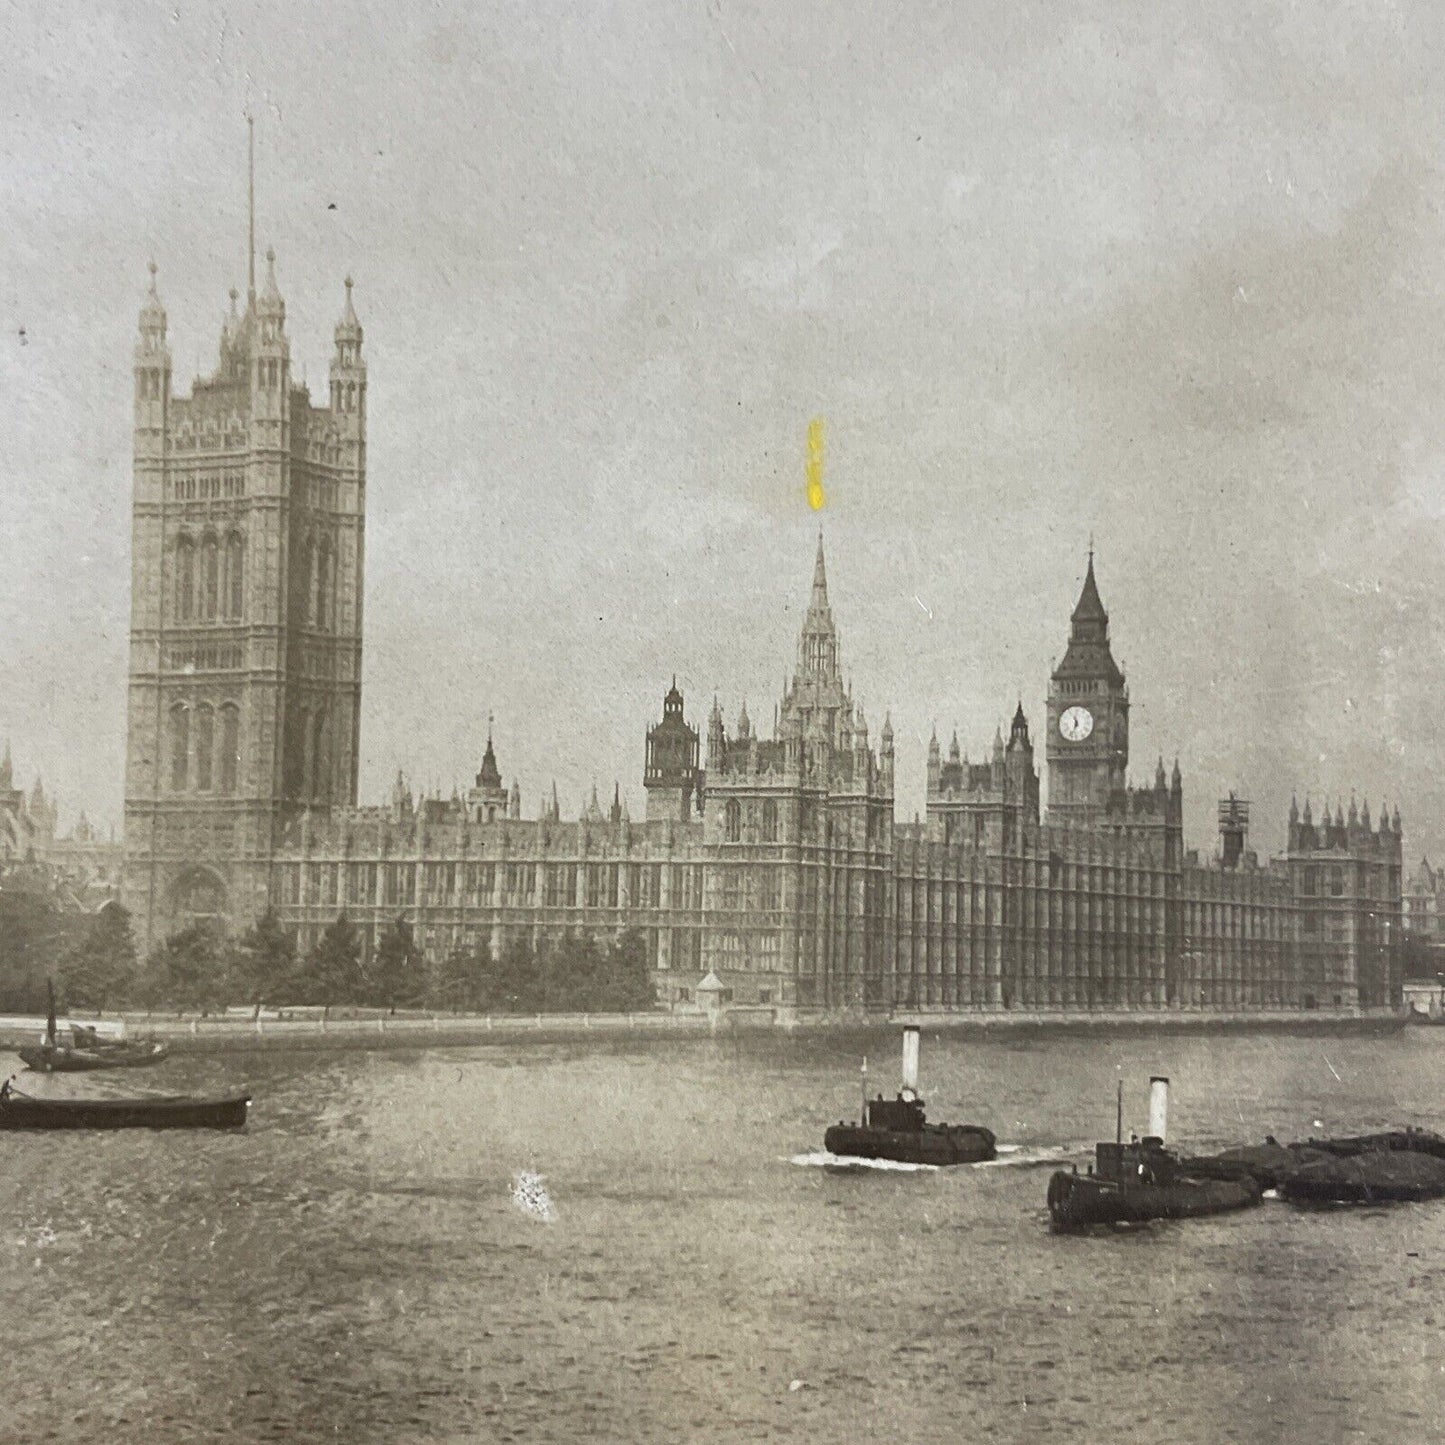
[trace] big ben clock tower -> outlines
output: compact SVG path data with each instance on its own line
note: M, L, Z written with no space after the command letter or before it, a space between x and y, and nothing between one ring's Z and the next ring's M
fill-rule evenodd
M1048 770L1048 811L1052 821L1085 821L1104 812L1112 796L1125 789L1128 757L1128 693L1125 679L1113 658L1109 644L1108 617L1098 593L1091 549L1085 581L1072 617L1070 639L1064 657L1052 674L1048 702L1047 764Z

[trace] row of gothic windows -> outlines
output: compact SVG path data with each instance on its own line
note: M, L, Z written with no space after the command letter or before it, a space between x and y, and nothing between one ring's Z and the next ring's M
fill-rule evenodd
M205 621L237 621L242 617L244 593L244 540L238 532L230 532L223 539L208 531L198 542L187 533L182 533L175 543L173 618L180 622Z
M231 795L236 792L239 768L240 716L238 704L227 702L217 709L205 703L194 706L180 702L171 707L169 731L170 786L173 792L193 791Z
M776 841L778 834L778 815L776 801L766 800L762 805L758 832L759 840L765 842ZM738 800L728 800L724 810L725 842L739 842L742 837L742 811Z
M332 401L332 410L339 412L356 412L360 401L364 400L364 388L359 383L334 381L331 383Z

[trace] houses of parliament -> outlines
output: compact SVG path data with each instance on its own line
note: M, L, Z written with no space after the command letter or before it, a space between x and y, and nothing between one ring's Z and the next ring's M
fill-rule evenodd
M430 956L462 946L497 953L514 937L643 931L661 1004L688 1008L705 978L736 1004L787 1010L1358 1010L1397 1003L1402 896L1400 815L1291 808L1285 854L1262 864L1248 845L1248 804L1231 797L1218 804L1219 853L1205 860L1183 849L1184 785L1179 767L1130 784L1129 687L1115 660L1091 554L1043 719L1049 795L1044 811L1033 731L1021 707L977 762L933 739L928 748L926 816L909 825L894 818L895 740L886 717L875 737L844 682L821 537L795 662L770 738L755 730L744 706L731 728L714 700L701 738L674 683L640 757L646 816L632 819L618 797L563 820L554 795L538 818L522 818L518 785L504 786L491 735L465 796L414 798L402 782L378 805L357 805L366 496L367 373L361 328L346 280L323 405L292 374L284 304L270 252L259 291L253 258L244 306L233 289L214 372L178 397L154 266L135 345L133 548L123 893L144 947L198 919L237 929L272 907L306 949L344 909L372 949L383 927L403 915Z

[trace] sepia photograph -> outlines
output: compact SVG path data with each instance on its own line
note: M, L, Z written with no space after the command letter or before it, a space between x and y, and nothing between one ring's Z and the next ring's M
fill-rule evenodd
M1422 1444L1445 1437L1445 569L1445 10L1427 0L981 2L973 0L358 0L346 7L250 0L10 0L0 11L0 503L0 1315L0 1438L30 1442L1055 1442Z

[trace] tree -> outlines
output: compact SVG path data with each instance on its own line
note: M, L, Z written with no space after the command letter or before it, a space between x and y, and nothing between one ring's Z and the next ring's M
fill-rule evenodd
M553 1012L596 1012L604 1007L601 1001L605 993L606 959L596 940L589 934L578 934L568 931L555 941L547 952L544 971L545 985L545 1007Z
M67 1006L81 1005L100 1012L133 992L137 983L138 959L129 913L119 903L109 903L90 919L83 934L73 943L62 962L58 983Z
M223 1002L225 961L222 936L214 926L206 923L196 923L168 937L153 954L150 963L155 992L164 1000L182 1009L193 1008L203 1013Z
M262 1003L268 998L274 1000L295 981L296 969L295 939L270 908L237 941L231 957L232 979L237 996L253 1006L255 1018L259 1016Z
M361 945L357 931L344 909L326 930L307 959L304 976L309 993L328 1009L339 1003L357 1000L362 990Z
M525 938L519 936L508 940L495 964L484 973L480 1004L489 1013L531 1013L543 1011L544 1003L542 972L537 954Z
M46 977L56 971L54 960L64 956L75 922L60 913L47 889L22 869L14 869L0 881L0 1010L11 1012L43 1013L46 1006Z
M605 1007L610 1011L625 1012L639 1012L653 1008L656 1000L647 940L642 930L634 928L626 931L614 942L607 955Z
M372 971L372 993L374 1000L394 1013L398 1005L409 1006L419 1003L424 992L423 959L416 945L412 927L400 914L385 930L378 944Z
M459 945L447 953L435 973L430 990L431 1002L437 1007L450 1009L454 1012L477 1010L480 1001L481 961L477 950Z

